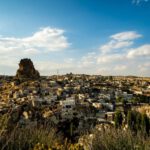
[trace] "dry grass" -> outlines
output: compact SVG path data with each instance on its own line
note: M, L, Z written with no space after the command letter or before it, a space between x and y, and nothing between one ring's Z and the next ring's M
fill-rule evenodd
M0 147L2 147L2 150L6 150L4 149L11 150L28 150L33 149L33 148L37 143L41 143L50 147L56 143L57 141L55 140L60 138L56 138L55 131L52 129L43 127L37 128L33 128L27 127L23 128L15 127L17 128L10 132L5 134L0 142Z
M140 134L134 135L130 130L126 131L119 129L115 129L113 128L111 129L99 131L98 130L94 131L94 136L92 144L92 149L95 150L149 150L150 148L150 139L149 137L145 137Z
M7 124L9 119L9 115L5 115L0 117L0 149L3 150L56 150L83 150L83 149L78 143L74 144L73 144L67 141L69 140L64 140L60 134L56 134L56 131L51 127L47 125L38 127L33 127L29 126L23 127L22 128L16 125L15 128L10 129L12 130L7 130ZM88 136L83 136L84 140L83 139L83 144L85 148L85 150L150 150L150 137L146 137L141 134L140 133L136 135L134 134L130 131L129 130L125 131L120 129L116 129L112 127L104 130L98 130L93 131L92 136L92 138Z

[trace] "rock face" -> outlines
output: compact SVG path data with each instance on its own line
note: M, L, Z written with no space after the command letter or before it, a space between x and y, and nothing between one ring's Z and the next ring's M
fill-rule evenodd
M19 69L18 69L16 74L16 78L21 79L27 79L25 78L30 79L36 79L40 77L40 75L38 71L36 70L35 69L32 61L31 60L26 58L27 59L21 59L20 63L19 64Z

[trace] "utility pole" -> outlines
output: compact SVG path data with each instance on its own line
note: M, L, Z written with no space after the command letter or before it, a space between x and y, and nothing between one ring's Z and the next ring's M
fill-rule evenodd
M58 81L59 70L58 68L57 71L57 79Z

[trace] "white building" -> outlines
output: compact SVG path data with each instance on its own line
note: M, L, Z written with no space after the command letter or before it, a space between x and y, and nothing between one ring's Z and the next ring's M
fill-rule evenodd
M72 97L67 98L66 100L62 101L60 101L60 105L62 106L62 111L71 111L75 106L75 99Z

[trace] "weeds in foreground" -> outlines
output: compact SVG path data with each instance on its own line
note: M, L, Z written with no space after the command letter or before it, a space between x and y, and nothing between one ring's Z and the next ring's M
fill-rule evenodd
M145 135L141 133L136 134L128 130L125 131L121 129L116 129L112 127L104 130L99 130L97 129L92 132L91 135L83 135L82 138L83 138L82 143L74 143L76 144L71 143L60 134L56 134L56 129L53 128L48 125L38 127L30 126L21 127L17 126L14 127L10 130L8 130L8 126L7 126L9 118L9 115L5 115L0 117L0 146L1 150L149 150L150 148L150 137L143 136Z
M130 130L126 130L126 131L119 129L115 129L113 128L111 129L99 131L98 130L94 131L94 135L92 143L92 149L95 150L101 149L104 150L150 150L150 138L148 137L146 137L140 133L136 134L132 133Z

